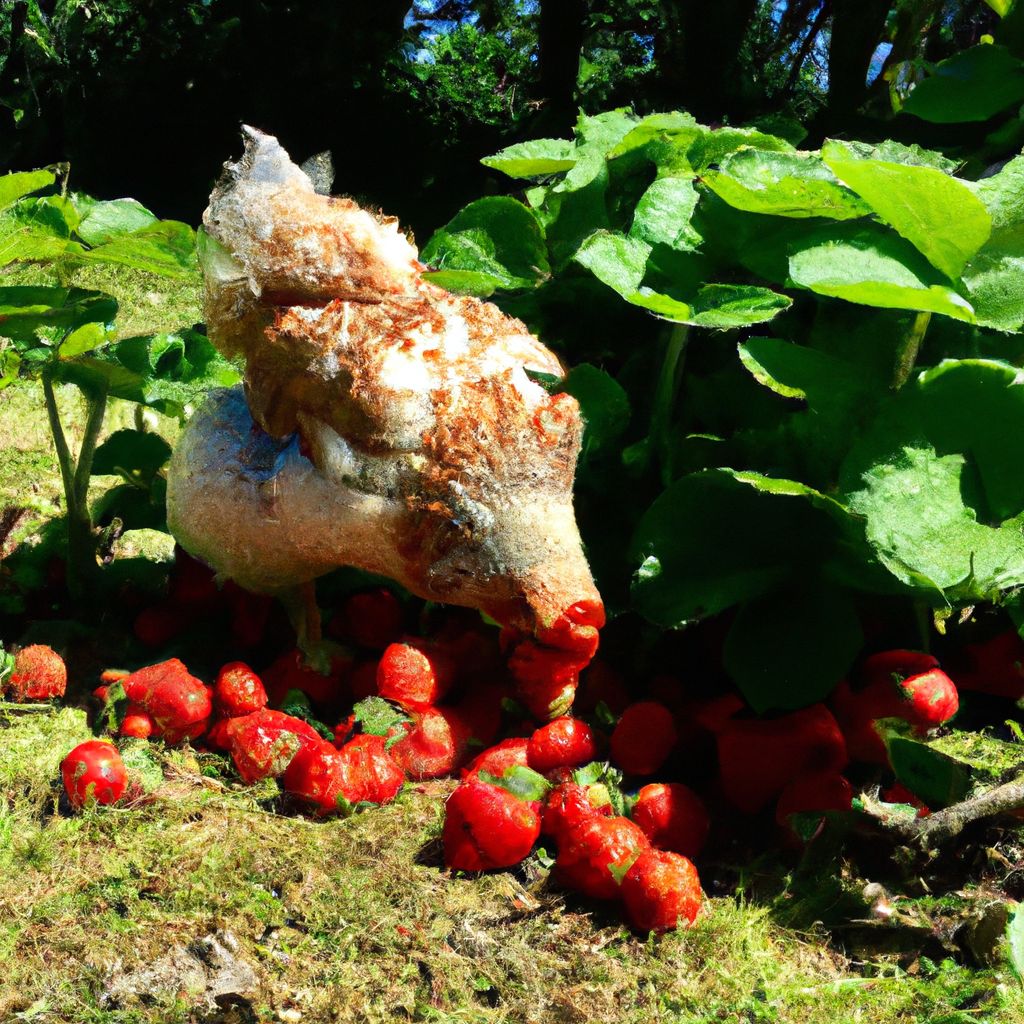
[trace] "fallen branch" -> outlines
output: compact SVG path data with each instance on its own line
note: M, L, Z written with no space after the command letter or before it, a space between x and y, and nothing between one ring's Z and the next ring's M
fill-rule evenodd
M1024 774L1011 781L921 818L909 814L893 813L891 807L867 795L862 797L863 809L886 831L892 833L907 842L927 846L943 843L958 835L971 823L1005 813L1024 808Z

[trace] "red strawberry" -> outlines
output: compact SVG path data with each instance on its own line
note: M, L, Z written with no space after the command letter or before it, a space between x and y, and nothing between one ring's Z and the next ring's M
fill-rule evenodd
M340 755L351 763L351 777L358 792L358 801L383 804L392 800L405 782L405 774L400 766L385 748L386 740L383 736L363 734L350 741L341 748Z
M623 877L621 893L629 920L635 929L643 933L654 931L661 932L691 925L699 912L702 897L699 877L695 867L686 857L669 851L647 850L640 854Z
M108 668L103 670L100 674L100 678L101 684L109 685L115 682L122 681L131 673L125 669Z
M643 787L638 793L632 812L632 819L647 835L653 846L692 858L698 855L706 840L710 825L707 812L701 799L688 787L680 783L655 783Z
M316 749L328 746L308 723L281 712L266 708L234 720L228 729L231 755L237 770L244 782L251 783L269 776L279 776L284 773L299 750L309 746Z
M237 719L231 718L222 718L213 723L208 730L204 738L205 745L213 750L230 751L230 732Z
M411 728L406 726L407 733L391 747L390 752L409 778L417 780L435 778L451 774L459 768L465 759L468 747L469 729L455 710L448 708L428 708L414 716L414 722Z
M718 697L697 702L690 712L691 717L700 727L709 732L716 734L726 727L730 720L745 708L743 700L736 694L725 694Z
M1019 701L1024 695L1024 641L1016 631L1011 629L996 635L984 643L965 645L964 652L968 660L963 671L955 672L957 686L962 690L975 691Z
M852 787L845 777L835 772L824 772L800 777L790 782L781 792L776 809L776 822L781 826L788 826L791 815L802 812L814 812L831 810L846 811L851 810L853 795Z
M107 685L100 685L93 690L92 693L93 697L97 699L101 704L105 704L108 698L109 686Z
M20 649L14 656L14 668L6 683L6 687L13 701L40 701L63 696L66 690L67 672L62 658L51 648L45 645L33 645Z
M481 771L500 779L509 768L517 766L528 766L528 751L529 741L525 738L509 738L482 752L473 759L464 770L464 777L477 776Z
M901 783L896 782L881 793L882 800L888 803L906 804L917 808L917 818L928 817L931 813L930 808L917 796Z
M401 604L393 592L386 588L380 587L353 594L348 597L329 623L328 630L331 635L343 640L349 640L360 646L376 650L382 650L401 636L404 616Z
M436 646L420 640L412 640L401 643L392 643L384 650L377 668L377 693L382 697L392 701L409 710L420 710L435 705L450 689L455 677L454 666L445 652Z
M187 738L196 738L204 732L212 710L210 691L202 682L191 675L180 659L171 659L139 670L122 679L122 683L129 700L142 706L153 720L157 734L171 744Z
M173 600L185 606L208 606L220 602L220 592L217 585L214 571L176 545L174 552L174 561L169 578L169 594Z
M509 668L517 683L517 696L533 717L545 721L566 714L572 705L578 683L579 657L572 652L542 646L531 640L526 640L518 643L509 659Z
M547 795L542 816L542 834L552 837L557 843L562 844L579 828L583 821L599 815L606 816L610 815L612 809L609 803L595 804L594 790L571 781L567 781L555 786Z
M677 734L671 710L653 700L631 704L622 715L611 736L611 755L614 764L630 775L650 775L658 771L667 759L676 743Z
M237 717L255 712L266 706L268 702L268 696L261 680L249 666L242 662L231 662L221 667L214 685L214 698L219 713L226 717Z
M597 749L592 731L586 723L569 717L562 717L554 720L536 730L530 738L527 753L528 766L541 773L564 767L573 768L587 763L595 758Z
M502 685L482 682L473 686L456 707L460 719L466 723L470 733L470 738L476 745L487 746L493 742L501 727L502 715L502 702L508 693Z
M555 876L561 884L594 899L616 899L619 894L619 880L637 855L650 846L649 840L640 828L625 817L584 817L577 827L562 835L555 867Z
M630 692L620 674L601 659L597 659L588 666L581 676L575 707L578 714L591 715L602 702L614 716L620 716L631 703Z
M295 750L283 774L282 784L285 791L314 806L318 814L323 815L344 811L361 799L361 789L352 775L356 765L353 757L343 757L341 753L328 745L310 743Z
M840 772L847 763L846 745L836 720L824 705L818 704L772 719L731 720L717 735L718 758L722 788L728 800L745 813L756 813L776 797L790 781L802 775L818 772Z
M479 871L514 866L528 855L540 833L540 816L531 805L499 787L474 779L468 779L457 787L446 802L443 838L445 864L454 870Z
M191 611L173 602L166 601L159 604L143 609L136 615L133 625L133 630L138 640L145 646L155 650L165 647L187 627L193 617Z
M289 691L295 689L305 694L316 704L330 706L345 695L342 679L350 666L345 655L340 651L331 661L331 673L325 676L305 664L303 653L297 648L283 654L261 674L270 702L275 705L281 705Z
M117 749L110 741L92 740L80 744L67 754L61 764L61 773L64 787L71 805L78 809L93 799L100 804L113 804L122 797L127 784L127 772Z
M273 600L269 595L255 593L244 589L233 581L229 580L224 585L223 596L230 610L231 633L234 640L240 647L247 649L257 646L263 638L273 605Z
M153 735L156 730L155 723L145 708L141 705L129 702L127 707L118 732L119 736L141 738L146 739Z

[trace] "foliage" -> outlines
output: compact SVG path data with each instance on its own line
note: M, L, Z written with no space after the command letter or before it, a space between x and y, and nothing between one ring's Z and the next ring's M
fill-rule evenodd
M818 152L798 152L784 139L751 129L711 128L682 113L638 115L618 109L579 121L573 139L523 142L485 161L527 184L521 200L490 198L472 204L432 238L423 251L447 286L488 293L570 354L604 391L577 393L599 439L611 388L631 410L622 450L590 444L580 472L580 518L602 592L619 611L631 607L666 628L729 612L725 667L756 710L798 707L823 698L848 669L862 644L857 608L872 597L889 596L937 610L1011 599L1024 584L1024 495L1019 472L1024 416L1012 335L1024 325L1024 215L1018 159L981 183L960 176L941 154L915 147L828 141Z
M119 398L182 418L193 401L212 385L234 383L238 374L195 329L124 339L116 339L117 301L107 293L64 285L76 266L106 263L173 277L195 274L195 234L186 224L159 219L135 200L98 201L82 194L53 191L58 173L47 169L0 176L0 267L28 261L51 269L52 284L0 286L0 389L25 376L40 380L63 484L68 532L69 586L75 597L84 597L95 574L97 538L93 530L94 521L114 528L164 527L162 466L171 452L165 442L139 430L121 432L96 449L108 398ZM71 453L55 400L55 384L73 383L87 400L86 430L78 455ZM87 502L92 472L120 474L125 482L105 494L94 514Z

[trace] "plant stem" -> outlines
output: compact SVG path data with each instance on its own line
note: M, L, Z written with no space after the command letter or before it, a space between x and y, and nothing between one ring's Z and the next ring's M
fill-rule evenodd
M59 465L66 502L66 511L70 514L75 503L75 493L74 486L75 468L59 416L52 381L45 369L42 375L42 384L49 423Z
M893 390L898 390L906 384L912 372L923 340L932 316L930 312L918 312L909 332L900 345L897 351L892 383Z
M94 454L103 423L107 400L107 391L104 389L97 394L87 396L88 414L83 442L79 453L74 480L76 499L80 507L86 507L88 490Z
M670 449L668 433L673 409L678 393L685 361L685 352L688 339L688 327L684 325L674 325L669 334L652 410L650 435L661 466L662 481L667 485L670 481Z

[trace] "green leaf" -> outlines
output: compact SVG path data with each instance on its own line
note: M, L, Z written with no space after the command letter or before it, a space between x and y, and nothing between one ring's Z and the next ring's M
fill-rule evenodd
M166 532L166 482L159 477L148 487L135 483L118 484L104 492L93 505L91 512L94 523L99 526L109 525L115 517L121 520L123 530L151 529Z
M758 715L770 710L791 710L807 706L825 698L845 674L855 659L863 642L859 621L852 603L847 596L835 588L810 586L773 593L743 605L729 630L724 649L724 665L751 707Z
M509 197L488 197L470 204L430 239L421 254L422 261L444 272L460 271L489 276L496 288L513 289L535 287L551 274L543 232L535 213L528 207Z
M22 359L18 352L13 349L0 349L0 391L18 379Z
M371 696L364 699L355 704L353 711L354 721L360 724L362 732L372 735L386 736L391 730L412 720L403 711L380 697Z
M1006 48L999 45L981 44L959 52L934 66L930 75L912 89L901 110L930 122L944 124L985 121L1002 111L1024 100L1024 64L1012 56Z
M992 220L993 232L997 232L1003 228L1020 225L1024 220L1024 156L1019 156L1007 162L995 175L969 184L988 211Z
M77 235L90 246L98 246L124 235L152 225L157 219L155 215L135 200L127 198L104 202L90 202L76 230Z
M116 299L101 292L75 288L18 285L0 288L0 335L17 340L33 340L38 328L57 328L71 331L87 323L111 323L118 309Z
M699 198L691 178L666 176L655 180L642 195L636 206L629 235L651 245L662 244L684 252L699 248L702 238L689 223Z
M442 270L423 272L423 279L455 294L467 295L483 298L491 296L503 283L502 279L488 273L468 270Z
M962 278L964 290L975 311L976 323L1005 332L1018 332L1024 324L1024 223L997 232L965 268Z
M831 238L812 237L796 244L789 259L789 273L793 283L817 293L864 305L934 312L967 321L973 320L973 308L963 297L907 243L876 225L851 223L846 230L837 229Z
M975 255L991 234L992 221L984 205L965 184L937 169L860 158L843 144L830 142L823 147L822 156L825 163L839 178L863 198L880 217L911 243L938 269L952 279L958 278L968 260Z
M925 742L912 737L903 723L885 721L879 727L887 748L894 776L929 807L941 808L966 798L972 789L971 773L968 766L956 758L949 756Z
M854 193L840 184L817 155L755 150L743 150L725 157L717 171L707 171L702 177L703 182L731 206L750 212L795 218L824 217L840 220L861 217L871 212L871 208Z
M632 127L608 154L613 159L641 149L646 149L656 162L660 154L683 151L701 134L707 130L698 124L692 115L682 112L648 114Z
M989 7L1002 17L1006 16L1014 5L1015 0L985 0Z
M93 350L110 341L114 336L114 327L112 323L105 324L96 322L89 322L71 332L61 343L58 349L58 357L67 359Z
M559 139L537 139L513 145L502 150L493 156L482 158L481 163L488 167L500 171L513 178L530 178L559 173L571 169L576 162L574 145L571 141Z
M631 545L631 557L638 566L632 585L633 606L642 614L660 625L672 626L704 617L759 596L800 575L816 572L833 556L848 517L841 505L801 484L723 470L709 470L683 477L666 490L650 507L640 521Z
M717 329L739 328L768 321L790 306L792 301L789 297L766 288L747 285L709 284L700 288L694 300L692 317L688 322L696 326Z
M541 800L552 787L543 775L523 765L513 765L505 770L500 777L484 771L479 772L478 776L481 780L504 790L522 800L532 802Z
M629 108L622 107L591 116L580 114L575 127L575 133L580 142L599 148L602 153L606 154L614 147L638 124L638 120Z
M33 171L8 173L0 178L0 210L4 209L22 197L46 187L54 183L56 177L51 171L42 169Z
M116 264L143 271L173 277L186 277L195 273L197 268L194 230L187 225L176 221L159 221L128 234L115 235L110 241L91 249L76 254L76 258L84 262Z
M37 199L23 199L0 214L0 267L16 261L30 261L51 259L81 247L69 239L78 216L69 202L58 195Z
M908 145L891 140L887 140L877 143L868 143L853 141L844 141L840 143L848 153L860 159L880 161L910 166L931 167L947 173L954 171L958 165L958 161L945 157L941 152L925 149L916 144Z
M637 292L646 270L647 260L651 252L651 246L639 239L608 231L601 230L591 234L575 253L574 260L591 271L598 279L625 297Z
M113 433L96 449L91 470L93 475L103 475L118 474L144 482L151 481L170 458L171 446L157 433L128 429L121 429Z
M558 389L575 397L580 405L585 424L584 445L584 455L604 449L624 433L629 424L631 412L629 399L624 389L606 372L590 364L582 363L573 367Z
M1008 919L1006 930L1007 954L1011 968L1019 981L1024 982L1024 903L1018 903Z

